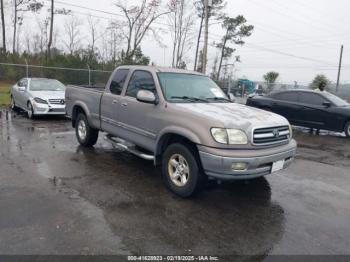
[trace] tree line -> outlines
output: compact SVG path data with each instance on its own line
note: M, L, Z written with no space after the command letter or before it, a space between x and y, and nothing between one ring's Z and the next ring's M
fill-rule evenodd
M1 6L2 42L0 58L2 62L17 63L22 63L26 61L30 64L52 66L82 68L88 67L92 69L111 70L122 64L151 64L151 58L143 54L141 45L147 38L155 42L161 48L167 48L162 39L166 33L171 37L171 67L193 69L197 71L202 71L203 57L203 32L205 8L205 0L186 1L182 0L143 0L133 1L111 0L118 13L112 16L108 23L102 24L101 19L93 15L88 15L83 19L79 16L78 11L71 10L72 4L57 8L55 0L48 1L49 7L39 0L0 0ZM244 39L252 34L254 27L241 15L232 17L226 14L227 4L225 0L213 0L208 12L209 24L222 26L223 32L221 39L215 42L211 42L211 46L217 49L217 57L212 69L212 77L219 81L225 64L239 62L239 56L236 52L235 45L244 45ZM26 14L31 17L36 17L36 31L25 27ZM2 77L11 79L19 76L12 69L2 69ZM64 27L58 28L57 23L58 16L64 20ZM193 68L189 68L188 64L193 64Z

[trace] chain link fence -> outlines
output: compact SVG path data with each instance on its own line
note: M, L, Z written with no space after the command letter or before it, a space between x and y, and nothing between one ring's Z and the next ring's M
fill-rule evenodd
M13 82L13 83L24 77L32 77L49 78L56 79L67 85L69 84L74 85L104 86L107 82L112 71L95 70L88 68L84 69L78 68L54 67L22 64L0 63L0 81Z

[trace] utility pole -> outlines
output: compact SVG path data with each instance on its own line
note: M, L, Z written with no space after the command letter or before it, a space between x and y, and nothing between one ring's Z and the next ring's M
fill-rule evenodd
M204 44L202 60L202 73L205 74L206 72L207 63L208 45L208 37L209 19L209 9L212 3L212 0L204 0L204 5L205 11L204 16L205 14L205 29Z
M338 75L337 79L336 92L338 92L340 77L341 70L342 64L343 49L343 45L341 45L340 58L339 62Z

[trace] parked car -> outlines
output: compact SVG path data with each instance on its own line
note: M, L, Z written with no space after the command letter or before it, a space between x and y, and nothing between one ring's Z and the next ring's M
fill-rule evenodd
M26 111L29 118L33 118L39 115L65 115L65 87L62 83L57 80L53 79L39 78L21 78L11 89L11 104L12 108L20 108Z
M263 109L282 115L289 120L292 124L311 128L329 130L339 132L345 132L346 136L350 137L350 104L338 97L328 92L321 92L309 90L290 90L286 91L276 92L266 96L257 96L249 97L246 103L246 105Z
M296 143L293 139L289 123L284 117L268 112L233 103L210 78L197 72L144 66L123 66L116 69L112 74L104 90L74 86L68 86L66 91L67 113L71 118L73 127L75 127L77 139L82 146L93 146L98 138L99 130L107 133L105 138L120 147L145 159L152 160L155 165L161 165L163 178L167 186L175 193L183 197L188 197L200 188L207 177L220 180L253 179L284 169L291 164L296 152Z

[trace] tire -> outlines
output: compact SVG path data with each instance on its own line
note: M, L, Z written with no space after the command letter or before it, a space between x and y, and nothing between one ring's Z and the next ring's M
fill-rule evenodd
M11 110L13 110L14 111L18 109L17 105L16 107L15 101L12 95L11 96Z
M34 119L35 117L34 110L32 105L31 102L28 102L27 105L27 117L30 119Z
M90 126L85 115L86 114L80 113L77 118L75 127L77 140L80 144L81 145L85 147L91 147L96 144L98 137L99 130L95 129L91 127Z
M167 187L174 193L179 196L184 198L189 197L200 190L204 183L206 175L202 172L198 154L195 149L180 143L170 144L163 154L162 163L162 174L163 180Z
M345 125L344 131L347 137L350 138L350 121L348 121Z

